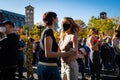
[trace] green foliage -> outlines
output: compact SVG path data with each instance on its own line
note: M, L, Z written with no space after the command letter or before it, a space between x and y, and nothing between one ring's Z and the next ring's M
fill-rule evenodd
M29 28L26 24L25 26L24 24L23 29L21 33L22 35L26 35L26 31L29 31Z
M114 18L102 19L98 19L93 16L92 16L90 20L89 21L88 25L88 29L93 28L93 27L97 29L98 29L99 33L105 32L107 36L108 35L112 35L112 33L108 33L109 30L113 29L113 28L115 25L113 19Z
M54 35L57 43L58 41L59 43L60 33L56 31L55 32L54 30Z
M24 24L23 29L21 33L21 35L26 36L32 37L33 39L38 40L40 39L40 35L43 29L38 28L38 26L37 25L33 25L32 30L29 30L29 27L25 25ZM27 37L23 37L21 38L25 38Z
M120 25L120 17L116 17L118 18L113 18L114 26L114 30L116 28L119 23Z
M36 41L36 39L39 40L41 35L41 33L45 27L43 26L33 25L32 29L29 33L31 37L33 37Z
M23 30L28 30L29 32L29 27L26 25L24 25L23 28Z
M32 28L32 32L31 30L32 35L36 35L40 36L40 29L36 26L38 25L34 25Z

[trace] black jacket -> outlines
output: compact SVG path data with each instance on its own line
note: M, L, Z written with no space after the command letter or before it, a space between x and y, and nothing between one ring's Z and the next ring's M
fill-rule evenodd
M7 37L8 38L3 39L5 40L0 41L0 48L1 46L0 51L0 67L5 67L12 66L17 64L18 55L17 51L18 53L18 42L19 40L18 35L14 34L16 33L10 33L12 34L8 34Z

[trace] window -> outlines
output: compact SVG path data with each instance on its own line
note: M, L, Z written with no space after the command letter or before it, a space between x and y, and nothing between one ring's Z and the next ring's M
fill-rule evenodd
M29 13L29 10L27 10L26 13Z
M30 12L31 13L33 13L32 9Z

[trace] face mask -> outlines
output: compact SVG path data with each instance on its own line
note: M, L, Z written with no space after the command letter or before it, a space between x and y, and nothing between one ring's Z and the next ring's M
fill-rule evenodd
M63 30L66 31L70 28L70 24L66 23L64 23L63 26Z
M4 26L0 26L0 32L5 33L6 29Z
M54 25L54 29L58 32L59 32L59 27L57 21Z
M117 34L116 37L120 37L120 34Z

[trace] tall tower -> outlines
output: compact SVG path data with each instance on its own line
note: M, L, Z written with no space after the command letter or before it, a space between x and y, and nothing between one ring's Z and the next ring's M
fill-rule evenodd
M107 19L107 13L105 12L101 12L100 15L100 19Z
M34 26L34 7L33 7L30 5L29 5L25 7L25 23L29 28L31 31L33 24Z

